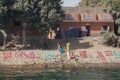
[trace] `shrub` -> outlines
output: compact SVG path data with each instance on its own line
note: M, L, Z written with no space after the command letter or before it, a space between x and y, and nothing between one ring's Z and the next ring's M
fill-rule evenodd
M108 46L112 46L117 47L118 41L118 37L112 32L106 30L102 30L101 33L103 37L104 41L104 43L108 45Z

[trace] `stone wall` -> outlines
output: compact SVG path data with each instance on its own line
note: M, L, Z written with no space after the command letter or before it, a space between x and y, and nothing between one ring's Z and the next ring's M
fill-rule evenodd
M67 54L65 53L60 53L59 51L55 50L44 50L46 51L40 50L23 50L17 51L19 50L13 51L0 51L0 63L1 65L10 66L10 65L13 66L30 65L37 65L42 68L46 68L45 67L49 68L54 67L54 68L57 67L75 67L73 66L78 67L83 65L81 64L90 65L104 65L104 66L108 64L112 64L112 65L116 64L120 64L120 50L114 50L116 51L108 50L100 51L94 50L94 51L79 49L81 50L74 50L73 52L73 50L69 53L74 53L72 54L74 55L70 54L71 59L70 60L67 58Z

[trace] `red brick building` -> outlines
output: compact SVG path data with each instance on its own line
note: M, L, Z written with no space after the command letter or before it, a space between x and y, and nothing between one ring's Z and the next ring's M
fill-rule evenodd
M100 32L103 27L103 29L107 29L109 28L112 32L114 29L114 21L112 15L109 13L108 12L106 8L102 8L98 7L95 8L91 7L86 8L74 7L63 7L63 9L65 12L64 20L63 21L61 25L61 33L63 38L80 37L87 34L87 36L93 35L97 35L101 33ZM16 35L21 35L22 37L22 26L20 22L11 22L11 24L8 31L11 33L15 34ZM28 29L27 30L27 35L30 36L39 36L39 30L33 27Z
M78 37L83 33L79 33L79 30L80 32L82 28L85 28L87 32L88 37L89 36L92 35L96 35L100 34L101 29L106 29L104 30L108 29L112 31L114 31L114 21L112 15L109 13L108 12L106 8L99 8L101 7L93 8L86 8L82 9L84 8L74 7L63 7L63 9L65 12L65 16L63 22L61 26L62 34L63 38L74 37ZM72 29L76 29L74 31L70 30Z

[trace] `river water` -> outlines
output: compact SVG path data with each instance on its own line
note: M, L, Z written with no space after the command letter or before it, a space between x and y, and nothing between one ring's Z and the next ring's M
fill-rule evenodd
M82 68L78 68L64 69L41 69L43 70L39 69L36 70L32 69L32 70L27 69L23 70L19 69L0 69L0 80L120 80L120 68L103 68L87 67L88 68L83 67Z

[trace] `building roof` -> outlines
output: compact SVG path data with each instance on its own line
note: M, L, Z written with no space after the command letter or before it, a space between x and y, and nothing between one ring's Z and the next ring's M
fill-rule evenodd
M66 14L69 13L86 13L84 12L89 13L107 13L107 11L108 13L107 8L99 7L84 7L86 8L78 7L63 7L63 11L64 10Z
M98 7L88 7L84 8L76 7L63 7L63 9L65 12L65 17L63 22L80 22L78 21L84 22L88 21L93 22L114 22L112 15L109 13L108 12L106 8Z

